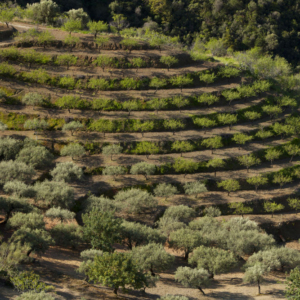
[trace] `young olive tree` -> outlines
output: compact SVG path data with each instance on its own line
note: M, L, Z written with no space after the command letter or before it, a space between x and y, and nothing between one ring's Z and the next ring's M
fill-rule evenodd
M233 214L241 215L243 217L244 214L249 214L253 212L253 208L249 207L250 206L246 206L241 202L232 202L234 203L230 203L229 206L231 209L235 209L234 210Z
M224 146L222 142L222 137L220 136L214 136L216 137L209 138L202 140L201 145L207 148L210 148L212 152L211 153L213 154L214 149L218 149Z
M149 155L151 155L156 154L160 152L160 147L156 144L152 142L139 142L138 144L137 142L136 150L135 148L136 153L141 154L146 154L147 159L149 159Z
M281 151L274 148L270 148L266 150L266 152L265 156L266 160L270 161L271 162L271 166L273 166L273 163L274 159L279 159L279 158L282 154L282 152Z
M196 125L201 127L205 129L204 133L206 134L208 128L211 128L217 126L217 124L215 120L212 120L208 118L204 117L201 117L193 119L193 123Z
M268 183L268 178L261 175L253 177L247 179L247 181L249 184L254 186L257 193L257 191L259 186L264 185Z
M147 180L147 176L152 175L154 174L156 170L156 166L154 164L150 164L145 162L141 162L133 165L132 166L130 170L130 173L133 175L137 175L139 174L144 175L146 180Z
M180 95L178 96L173 97L172 102L172 104L176 106L180 111L181 112L182 107L188 106L190 103L189 99L187 98L185 98Z
M272 213L272 219L274 215L274 212L279 211L283 209L284 209L284 205L279 203L278 205L276 202L267 201L265 202L264 203L264 208L266 212Z
M249 172L249 168L260 163L261 161L260 159L256 157L252 154L248 154L250 155L245 155L238 157L238 161L241 165L246 167L247 168L247 172Z
M193 83L193 79L182 75L178 75L178 76L170 78L170 83L174 86L179 86L181 90L182 93L183 86L184 87L190 85L194 84Z
M221 124L225 125L229 125L229 129L231 130L232 129L232 125L236 123L237 123L237 115L231 114L226 114L222 113L224 114L219 114L218 116L218 120Z
M280 186L281 189L285 183L286 184L289 183L293 181L292 177L288 175L284 175L283 173L275 173L273 177L273 178L272 182L276 184L279 184Z
M186 174L183 176L186 177L187 173L192 173L196 171L198 167L198 164L192 160L180 158L176 158L174 163L173 165L174 171L178 173L182 173Z
M106 156L110 156L111 161L112 160L114 159L112 159L113 155L117 155L122 153L123 147L119 145L115 144L111 144L113 145L108 145L103 147L102 150L102 154Z
M146 271L150 271L152 276L156 275L155 273L164 271L170 267L174 262L174 257L166 252L162 244L150 243L147 245L136 247L132 250L131 255L132 259L134 260L137 265L139 265L142 270Z
M251 136L249 136L243 133L236 133L235 135L234 133L233 139L232 137L233 141L235 141L239 146L239 150L241 149L241 145L245 145L246 143L247 142L252 140L254 138Z
M127 39L123 39L120 43L122 45L129 51L129 53L130 55L131 51L139 45L139 42L137 40L130 38L125 38Z
M101 48L102 48L104 44L108 43L111 40L109 39L111 38L107 37L100 36L96 38L95 41L96 45L98 46L99 52L100 54Z
M60 182L62 181L69 182L76 179L78 180L82 178L83 174L83 169L78 166L72 162L67 162L63 163L57 163L55 168L49 172L52 177L53 181Z
M218 187L222 187L224 189L228 192L228 197L230 194L230 192L232 192L236 191L240 189L240 185L238 181L233 179L227 179L229 180L224 180L219 183L217 183Z
M49 125L46 120L33 119L29 119L24 123L24 127L25 129L34 130L34 135L36 135L36 140L38 135L37 132L37 131L41 131L45 130L49 128Z
M83 156L85 155L85 150L83 146L79 144L75 143L72 143L63 147L60 153L63 156L69 156L74 160L75 158L78 159Z
M188 288L195 288L199 289L202 294L205 295L204 291L203 291L202 287L208 285L209 281L209 273L204 269L203 268L199 269L194 269L187 267L178 267L175 273L175 280L179 282L184 286Z
M291 156L290 162L292 162L292 161L295 155L296 156L300 154L300 147L297 145L291 144L287 144L289 145L285 145L284 148L288 155Z
M129 214L140 214L144 213L148 211L152 211L157 208L158 202L151 194L146 191L140 189L132 188L131 189L122 191L120 191L116 194L114 198L115 202L115 205L121 209L123 211Z
M97 38L97 34L101 32L104 32L108 30L108 24L102 21L89 21L87 25L89 29L94 35L94 36L95 41Z
M25 94L23 98L22 97L22 102L23 104L33 106L33 111L35 107L35 106L39 106L43 104L44 103L44 99L43 95L40 94L35 92L33 92Z
M165 183L161 183L157 185L154 190L154 195L158 197L165 197L165 200L169 199L167 198L169 197L179 193L179 192L176 187L170 184Z
M207 270L210 275L209 278L214 278L214 275L220 274L228 271L237 265L238 261L235 255L228 251L222 249L206 247L207 246L200 246L193 251L189 260L189 264L196 266L198 270L202 268Z
M110 175L114 177L115 180L116 178L116 176L122 175L126 174L127 171L125 167L119 166L106 166L102 173L104 175Z
M300 209L300 199L296 198L291 198L290 196L287 200L288 204L292 209L296 210L296 212L297 214Z
M156 89L155 92L156 94L158 90L159 89L167 85L167 83L166 79L155 77L153 77L150 82L149 85L149 87L152 87Z
M216 178L217 169L219 168L223 168L225 167L225 163L222 159L218 158L213 158L215 159L212 159L208 161L206 166L209 167L211 167L215 169L215 176Z
M216 78L215 74L211 73L201 73L199 77L200 81L203 81L206 85L207 86L215 81Z
M67 66L67 70L69 70L70 65L75 65L77 62L77 57L73 55L67 54L61 54L63 55L58 55L56 59L56 63L60 65L65 65Z
M256 283L258 287L258 294L260 294L261 288L260 290L260 286L264 279L264 276L270 272L268 268L266 268L263 264L259 263L258 263L253 266L246 269L243 280L246 283Z
M204 183L202 183L199 181L195 181L193 182L186 182L184 185L185 194L190 195L196 195L196 198L198 198L199 194L206 192L207 192L207 189Z
M35 199L38 203L40 201L43 206L46 207L58 206L62 208L67 208L71 207L74 201L74 192L73 188L69 187L65 182L54 182L46 180L42 182L36 182L34 187L36 191L36 195Z
M180 141L178 140L173 143L172 144L171 149L177 151L179 151L181 154L181 158L183 153L184 152L188 152L193 151L194 147L189 141Z
M173 65L177 64L179 60L176 57L172 56L161 56L160 58L160 62L165 65L167 66L168 70L169 72L169 70Z
M198 98L198 102L202 104L204 104L208 106L212 105L216 103L220 100L219 97L210 93L205 93L201 94Z

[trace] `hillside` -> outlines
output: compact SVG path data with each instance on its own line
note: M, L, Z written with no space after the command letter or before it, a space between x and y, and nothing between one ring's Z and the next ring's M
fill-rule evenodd
M285 257L278 264L264 270L259 300L284 299L286 273L299 264L299 182L300 127L298 95L294 88L283 88L276 80L254 74L236 64L223 64L218 57L209 57L204 60L198 59L174 44L155 48L143 39L136 38L134 46L122 43L127 37L111 33L100 35L108 40L101 45L95 43L93 35L50 28L17 22L11 23L21 34L17 37L0 42L0 153L1 157L0 224L3 241L16 245L18 241L27 255L16 267L20 270L33 270L43 282L54 286L53 299L160 299L167 294L187 296L183 299L257 299L257 285L244 282L245 263L260 250L268 254L269 248L283 247L290 260ZM142 285L126 293L120 289L118 298L112 289L88 279L88 265L81 274L77 270L85 259L80 253L91 248L105 252L98 256L133 252L156 241L171 263L154 266L156 272L160 277L155 286L147 287L144 294ZM203 270L205 275L204 296L195 285L187 286L174 279L177 267L197 267L189 260L200 247L215 249L232 260L213 271L206 265ZM19 299L20 292L9 287L8 280L16 275L1 273L0 281L7 285L0 289L0 299ZM43 46L38 38L47 30L54 38ZM111 223L105 228L101 227L101 221L107 217ZM89 224L98 220L98 228L88 228ZM23 40L22 32L30 33L30 38ZM66 43L68 37L76 38L76 42ZM48 212L58 207L65 212ZM145 238L140 228L151 233ZM96 258L90 256L90 264Z

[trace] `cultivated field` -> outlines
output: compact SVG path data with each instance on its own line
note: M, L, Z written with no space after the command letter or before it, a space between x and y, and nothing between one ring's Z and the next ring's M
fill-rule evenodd
M97 196L103 195L112 199L120 190L131 187L145 190L151 193L161 183L171 184L177 188L176 194L154 196L158 203L156 208L137 213L118 212L118 216L153 227L169 206L185 205L195 209L197 218L203 217L205 208L213 206L219 208L223 214L215 218L221 222L242 214L255 221L269 234L273 234L277 243L300 251L297 241L300 217L287 199L297 197L299 186L298 152L293 155L288 145L300 145L299 135L300 122L296 120L299 110L297 101L284 102L284 97L267 81L254 79L249 73L234 66L226 66L216 61L194 61L186 52L166 47L160 51L142 43L134 49L123 49L118 36L110 36L110 41L99 51L93 43L93 35L73 34L82 40L71 49L61 46L39 46L33 43L22 44L14 39L0 42L0 88L4 93L0 107L0 121L7 125L7 129L0 132L1 137L9 137L23 140L27 137L46 147L55 156L50 164L41 168L36 167L31 183L52 179L49 173L57 163L73 162L84 170L83 178L68 183L75 191L75 201L70 209L78 215L68 223L83 225L81 217L87 197L93 194ZM203 295L196 289L187 288L175 281L174 276L177 267L188 265L183 251L166 243L165 250L176 257L173 267L159 274L161 278L155 287L146 289L146 293L131 291L127 294L119 292L118 299L156 299L165 294L185 295L195 299L256 299L258 286L243 283L242 262L234 269L227 273L215 276ZM58 245L52 246L31 266L44 281L54 286L59 299L116 299L111 289L84 281L84 276L76 271L81 261L80 252L89 247L81 243L76 249ZM284 272L272 271L262 285L259 300L284 299L284 282L286 277ZM23 99L25 95L33 92L43 95L43 104L25 105ZM188 194L185 188L186 183L198 181L206 185L206 191ZM75 143L84 148L84 154L60 155L63 148ZM0 299L13 299L16 294L11 288L0 288ZM169 68L160 61L163 56L177 57L177 62ZM142 162L153 167L150 172L143 170L134 172L133 167ZM28 120L45 120L48 126L24 126ZM68 33L58 30L51 30L57 41L62 41ZM73 130L62 130L66 124L74 121L83 125ZM69 53L76 58L70 64L58 58ZM59 222L45 217L46 229L50 229ZM29 30L30 25L15 23L15 27L21 31ZM266 202L284 205L267 210ZM6 229L0 224L1 230L9 237L13 232ZM118 244L114 248L124 251L128 250L124 245ZM109 63L103 63L98 57L110 57ZM138 66L133 62L140 57L144 63ZM248 179L260 176L255 184ZM225 188L218 184L230 180ZM35 59L25 55L31 50ZM270 106L276 106L278 110L271 110ZM1 190L2 197L8 194ZM48 208L41 206L43 213Z

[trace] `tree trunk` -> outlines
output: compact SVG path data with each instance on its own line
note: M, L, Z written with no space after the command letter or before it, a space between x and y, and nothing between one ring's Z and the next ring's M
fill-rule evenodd
M154 278L155 274L153 270L152 265L150 269L151 275L152 276L153 276Z
M260 294L261 293L260 289L260 285L259 281L257 281L258 287L258 293Z
M28 258L30 254L31 254L32 250L33 249L31 249L29 250L28 250L26 254L27 256Z
M216 178L217 171L215 169L215 176Z
M201 287L199 285L198 289L200 290L203 295L205 295L205 294Z
M291 163L294 157L294 155L292 155L290 161Z
M114 287L113 292L115 292L113 293L117 295L118 289L118 287Z
M188 260L189 253L190 253L188 249L185 253L184 258L186 260Z
M230 192L228 192L228 197L230 194Z

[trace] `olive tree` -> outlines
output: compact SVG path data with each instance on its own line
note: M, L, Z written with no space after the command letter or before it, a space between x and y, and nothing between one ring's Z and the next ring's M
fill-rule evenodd
M190 102L188 98L185 98L180 95L178 96L176 96L172 98L172 104L177 107L180 111L181 112L182 107L188 106Z
M159 89L167 85L167 83L166 79L155 77L153 77L150 82L149 85L149 87L152 87L156 89L155 92L156 94L158 90Z
M70 131L72 136L74 135L74 132L81 130L84 128L84 125L78 121L72 121L68 123L63 125L62 130L63 131Z
M224 180L218 183L217 182L218 187L222 187L224 189L228 192L228 197L231 191L232 192L236 191L240 189L240 185L238 181L233 179L227 179L229 180Z
M130 38L125 38L127 39L123 39L120 43L122 45L129 51L129 55L133 49L139 45L139 42L137 40Z
M114 176L114 178L119 175L123 175L126 174L127 171L125 167L119 166L106 166L104 170L103 168L102 174L105 175L109 175Z
M144 175L146 180L147 180L147 176L152 175L154 174L156 170L156 166L154 164L150 164L145 162L141 162L133 165L132 166L130 170L130 173L133 175L137 175L139 174Z
M179 60L176 57L172 56L161 56L160 58L160 62L165 65L167 66L169 72L170 67L171 67L176 64L177 64Z
M268 178L264 176L260 175L258 176L257 176L249 178L246 180L249 184L254 186L257 193L257 191L259 186L264 185L268 183Z
M202 287L208 285L209 281L209 273L204 269L203 268L199 269L194 269L187 267L178 267L175 273L175 280L179 282L184 286L188 288L196 288L200 290L203 295L205 295L204 291L203 291Z
M45 130L49 128L49 125L46 120L33 119L29 119L24 123L24 127L25 129L34 130L34 134L36 135L36 140L37 138L37 131L41 131Z
M206 134L208 128L215 127L217 124L215 120L212 120L208 118L204 117L199 117L194 119L193 120L194 124L203 128L205 128L205 129L204 133Z
M170 83L174 86L179 86L181 90L181 93L184 86L192 85L193 83L193 79L182 75L177 75L177 76L170 78Z
M55 181L59 182L61 181L70 182L75 179L81 179L83 175L83 169L78 166L72 162L67 162L63 163L57 163L55 168L49 172L52 177L54 182Z
M192 160L180 158L176 158L174 163L173 165L174 171L178 173L183 173L185 174L184 177L188 174L186 173L192 173L196 171L198 167L198 163L197 163Z
M47 167L51 164L54 158L53 154L46 148L43 146L27 146L29 147L24 147L18 154L16 160L16 162L22 162L35 168L40 169Z
M264 276L268 274L270 271L270 270L260 263L258 263L253 266L248 268L247 268L243 278L243 281L246 283L256 283L258 287L258 294L260 294L261 288L260 290L260 286L264 279Z
M282 152L281 151L274 148L270 148L266 150L266 152L265 156L266 160L270 161L271 162L271 166L273 165L273 161L274 159L278 159L282 154Z
M96 38L95 41L96 45L98 46L99 52L100 54L101 48L104 44L105 44L109 42L110 38L108 37L107 37L100 36Z
M221 249L203 246L200 246L193 251L189 259L189 264L196 266L198 270L202 268L207 270L210 275L210 278L214 278L214 275L220 274L228 271L237 265L238 261L235 255L228 251Z
M98 249L103 251L114 252L112 247L114 243L120 241L121 227L122 220L115 218L111 212L103 212L98 209L94 209L87 213L82 215L83 225L83 233L84 237L91 245L94 249Z
M201 94L198 98L198 102L201 103L206 104L208 106L212 105L220 100L219 97L210 93L205 93Z
M79 144L75 143L72 143L63 147L60 153L63 156L71 156L72 160L77 159L85 155L85 150L83 146Z
M33 106L33 111L35 106L40 106L44 103L44 99L43 95L40 94L35 92L32 92L25 94L21 101L22 101L23 104Z
M121 231L122 243L131 250L135 247L146 244L146 245L150 243L160 244L164 244L166 241L167 237L158 230L142 224L134 222L130 222L125 220L123 220Z
M261 161L260 159L256 157L252 154L248 154L250 155L244 155L237 158L240 165L245 166L247 168L247 172L249 172L249 168L260 163Z
M75 224L74 223L68 224L59 223L54 226L50 231L52 237L55 242L55 244L60 246L76 248L79 244L83 242L83 236L82 227Z
M146 271L150 271L152 276L155 276L155 273L159 272L164 271L170 267L174 262L174 257L166 252L162 244L150 243L143 246L136 247L132 250L131 255L132 258L135 262L142 270Z
M90 266L86 273L89 279L90 280L112 288L116 295L120 287L126 292L126 288L130 287L134 289L140 289L148 285L146 276L141 272L139 266L135 264L129 255L126 253L113 252L115 253L105 253L101 256L96 256Z
M239 151L241 147L241 145L245 145L246 143L247 142L252 140L254 138L251 136L247 135L243 133L235 133L233 137L233 141L235 141L239 146Z
M193 151L194 147L193 144L192 144L188 141L180 141L178 140L173 143L172 144L171 149L177 151L179 151L181 153L181 157L182 157L182 153L184 152L188 152Z
M215 175L216 177L217 169L218 168L223 168L225 167L225 163L222 159L218 158L213 158L215 159L212 159L208 161L206 166L209 167L211 167L215 169Z
M69 187L65 182L54 182L46 180L42 182L36 182L34 187L36 191L36 195L35 199L38 203L40 201L43 206L47 207L58 206L64 208L70 208L74 201L74 192L73 188Z
M176 187L170 184L165 183L161 183L157 185L154 190L154 195L160 197L165 197L165 201L169 197L179 193L179 192Z
M207 189L204 183L202 183L199 181L196 181L192 182L186 182L184 185L184 189L186 194L189 195L196 195L196 199L197 198L199 194L206 192L207 192Z
M300 209L300 200L297 198L293 198L289 197L287 200L288 204L292 209L296 210L296 212L297 214Z
M116 206L120 207L121 210L127 213L139 214L144 213L150 210L156 209L156 208L158 204L157 200L150 194L146 191L140 189L132 188L131 189L119 191L114 197L115 203Z
M184 259L187 260L189 256L190 253L197 247L204 243L203 238L200 232L194 231L190 229L186 228L187 229L184 228L177 230L170 233L169 239L169 243L172 248L177 249L183 250L184 254Z
M40 229L44 229L45 227L45 223L43 219L43 215L39 212L31 212L29 213L17 212L13 214L13 215L8 221L6 224L7 229L8 228L22 228L20 227L33 229L37 228Z
M114 160L112 159L113 155L117 155L122 153L123 147L119 145L115 144L111 144L113 145L108 145L103 147L102 150L102 154L106 156L110 156L111 160Z
M217 217L221 215L221 212L219 208L212 206L208 207L207 206L204 210L204 212L205 216L210 217L212 218Z
M237 123L237 115L233 114L226 114L222 113L224 114L218 114L218 120L221 124L225 125L229 125L229 129L231 130L232 129L232 125L236 123Z
M273 177L273 178L272 182L276 184L279 184L282 189L283 185L289 183L293 181L292 177L288 175L284 175L283 173L275 173Z
M230 203L229 206L231 209L235 209L234 210L233 214L237 214L242 216L242 218L244 214L248 214L253 212L253 208L249 207L250 206L246 206L241 202L232 202L234 203Z
M5 160L14 159L20 150L23 144L22 141L9 137L1 137L0 140L0 157Z
M291 144L289 144L284 146L285 151L287 152L289 156L291 156L290 162L292 162L292 161L294 157L295 156L300 154L300 147L297 145Z
M215 137L204 139L201 143L201 145L205 147L210 148L212 152L211 151L212 155L215 148L216 149L220 148L224 146L222 142L222 137L220 136L215 136Z
M12 180L5 183L3 187L4 192L12 195L18 197L34 197L35 193L34 188L31 186L25 184L24 182L16 180Z
M264 203L264 208L266 212L268 212L272 213L272 219L274 215L274 212L279 211L283 209L284 209L284 205L282 204L278 204L275 202L267 201L265 202Z
M58 55L56 59L56 63L60 65L64 65L67 66L67 70L69 70L70 65L75 65L77 62L77 57L73 55L69 54L61 54L63 55Z
M102 21L89 21L87 25L89 29L94 35L94 39L96 40L97 36L98 33L107 31L108 29L108 24Z
M63 28L64 29L69 32L70 37L72 33L72 32L77 31L79 31L81 29L82 25L81 20L78 20L70 19L68 20L64 23Z
M143 58L139 57L135 58L132 58L131 62L134 67L136 67L136 72L138 72L138 69L146 66L146 63Z
M163 216L163 218L169 218L183 222L187 223L188 222L194 217L195 217L196 213L194 209L184 205L179 205L175 206L172 206L167 208Z
M63 209L59 207L53 207L49 209L48 209L45 214L46 217L52 219L58 219L62 222L61 223L64 221L68 221L74 219L76 214L75 213L70 211L67 209Z
M26 15L37 23L43 23L52 24L54 23L54 19L58 13L59 12L59 8L57 4L54 1L50 0L41 0L40 3L27 4L26 9Z
M27 165L23 162L19 162L10 160L11 161L4 161L0 162L0 170L1 168L0 177L0 182L1 184L5 184L5 183L13 180L24 181L30 181L31 179L35 174L35 172L32 166Z
M166 119L168 120L164 120L163 124L164 128L169 129L173 132L173 135L175 135L175 131L179 129L183 129L185 127L185 123L183 121L175 119Z
M0 131L4 131L7 130L8 126L7 128L7 125L0 121Z
M11 237L11 242L15 243L19 243L23 246L24 245L28 247L27 256L28 256L33 252L37 254L40 254L45 252L49 247L49 246L53 244L53 241L49 233L43 229L36 229L26 228L21 227L21 228L15 231Z

